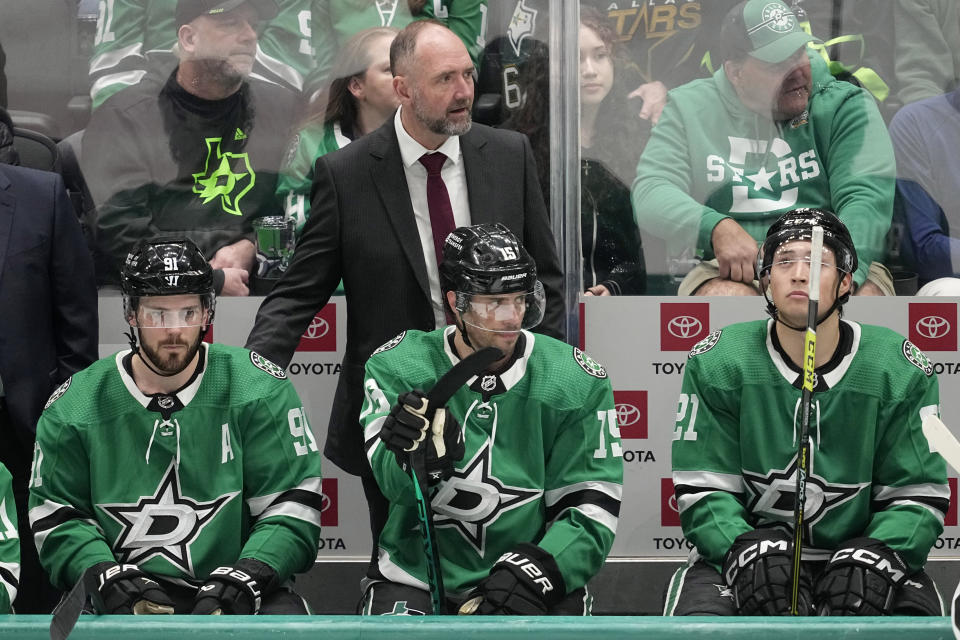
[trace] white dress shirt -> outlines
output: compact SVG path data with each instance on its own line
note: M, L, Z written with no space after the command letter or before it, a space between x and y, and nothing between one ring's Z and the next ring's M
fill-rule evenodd
M447 325L444 308L427 198L427 170L419 161L421 155L434 152L424 147L407 133L403 127L398 108L394 120L412 207L414 212L429 281L432 305L437 328ZM451 136L435 151L444 153L448 158L440 172L449 195L455 227L471 225L466 179L458 136Z

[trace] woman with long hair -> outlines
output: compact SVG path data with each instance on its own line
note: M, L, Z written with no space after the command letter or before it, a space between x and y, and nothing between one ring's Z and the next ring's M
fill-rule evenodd
M316 159L325 154L341 148L382 125L396 110L398 103L392 84L393 79L390 69L389 48L399 30L391 27L375 27L358 32L348 40L335 62L332 83L311 104L310 112L291 144L284 167L278 180L277 193L283 199L285 214L295 220L298 235L309 212L309 196Z

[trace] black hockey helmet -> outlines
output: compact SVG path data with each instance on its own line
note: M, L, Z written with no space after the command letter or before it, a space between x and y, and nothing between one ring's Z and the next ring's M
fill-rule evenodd
M127 256L121 270L121 289L123 294L125 314L128 320L135 318L141 297L184 295L198 295L208 312L205 324L212 324L215 305L213 270L197 246L190 240L184 237L140 241Z
M439 267L440 284L443 292L452 291L456 293L456 307L461 313L465 312L473 295L495 295L511 293L527 293L529 297L522 328L534 327L542 320L545 298L542 285L538 280L535 262L513 233L504 224L496 223L460 227L449 234L444 242L443 259Z
M837 270L845 274L852 274L858 269L858 260L854 244L848 230L841 220L832 211L816 208L798 208L784 214L771 225L757 256L756 268L758 281L768 275L772 267L775 254L779 247L791 241L812 239L812 228L819 225L823 230L823 244L834 252ZM821 315L818 325L849 300L849 291L840 297L839 292L843 277L837 279L834 303ZM761 288L767 303L766 310L769 315L791 329L802 331L806 327L796 327L788 324L781 319L775 306L767 294L766 286Z

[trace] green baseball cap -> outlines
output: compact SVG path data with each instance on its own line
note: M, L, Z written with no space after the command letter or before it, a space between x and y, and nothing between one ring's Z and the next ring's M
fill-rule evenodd
M747 0L734 7L725 17L721 30L721 38L725 46L729 48L728 59L738 53L748 55L763 62L775 64L784 61L805 45L819 40L803 31L795 14L787 5L778 0Z

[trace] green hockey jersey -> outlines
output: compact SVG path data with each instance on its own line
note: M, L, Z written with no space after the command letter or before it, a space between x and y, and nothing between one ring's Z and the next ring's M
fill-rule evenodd
M0 614L11 613L13 603L17 595L20 572L20 549L19 545L17 513L12 490L12 477L8 470L0 463Z
M153 576L179 584L197 585L216 567L235 564L239 558L255 558L271 566L282 580L311 567L317 555L322 498L319 454L299 398L283 370L255 352L216 344L202 348L203 368L187 386L175 394L147 396L140 391L122 362L129 350L101 360L69 379L53 393L40 419L31 477L30 518L42 564L55 585L67 590L88 567L105 560L134 564Z
M436 485L431 496L445 588L451 596L465 592L485 577L499 556L521 542L535 543L555 557L568 592L584 585L600 569L614 541L622 492L622 456L611 385L604 369L579 350L552 338L523 331L524 349L500 375L475 375L446 405L463 427L466 452L451 478ZM372 472L390 503L388 520L380 537L378 571L369 576L426 589L426 569L412 481L378 437L383 422L399 395L416 388L427 391L459 360L450 344L454 326L427 333L408 330L376 350L366 364L364 404L360 417Z
M921 568L942 529L949 498L944 460L931 450L921 429L922 417L939 411L938 383L931 362L910 341L885 328L842 321L839 354L818 369L810 427L810 455L805 504L804 559L823 560L843 541L862 535L878 539L898 551L911 570ZM773 320L738 323L710 335L692 348L684 374L672 451L673 478L684 536L695 545L695 553L718 566L735 537L758 526L781 522L793 527L799 427L800 370L785 358L771 332Z

